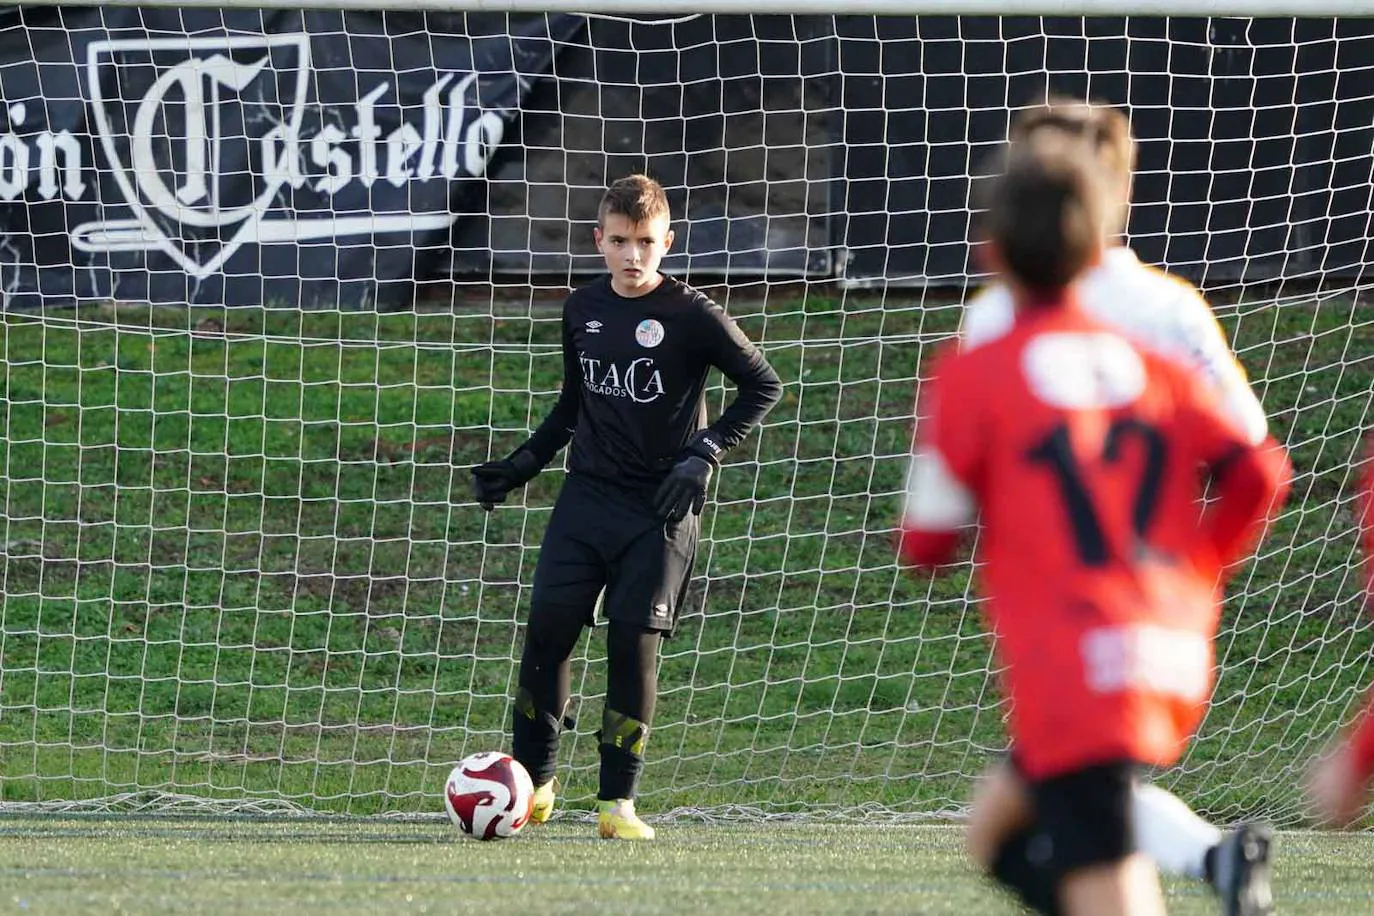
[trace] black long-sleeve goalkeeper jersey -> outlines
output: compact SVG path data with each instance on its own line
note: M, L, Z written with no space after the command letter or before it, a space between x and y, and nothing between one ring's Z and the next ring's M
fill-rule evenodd
M655 291L633 299L615 293L608 276L575 291L565 302L562 321L564 381L558 401L526 445L546 465L571 438L569 472L603 479L638 491L659 484L693 434L706 427L705 390L709 368L716 367L738 388L735 398L709 429L718 444L728 450L743 440L781 396L781 382L758 348L749 341L723 309L704 294L666 275Z

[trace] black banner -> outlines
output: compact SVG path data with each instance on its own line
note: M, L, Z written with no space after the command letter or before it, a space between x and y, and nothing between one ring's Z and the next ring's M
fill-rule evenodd
M597 204L607 182L633 171L647 170L667 188L678 236L664 268L673 273L712 278L831 276L831 215L839 205L834 161L841 144L833 17L768 15L700 16L670 23L595 18L560 48L556 67L527 97L517 125L518 137L495 162L485 209L457 224L454 273L459 276L547 274L559 279L605 269L591 239Z
M472 185L477 187L531 83L549 68L557 43L584 27L580 16L437 16L286 11L193 11L127 8L11 8L0 14L0 204L0 273L7 309L69 304L76 299L341 307L409 303L414 279L433 274L450 259L451 226Z
M967 283L970 174L1005 134L1012 109L1056 90L1126 106L1141 142L1130 240L1144 258L1204 283L1360 275L1370 260L1371 148L1374 144L1374 20L1006 17L704 16L659 23L570 16L0 7L0 281L7 309L60 305L86 299L321 307L398 307L413 302L416 283L447 278L549 277L560 283L602 269L590 234L597 200L608 180L645 169L667 185L679 232L668 270L699 277L837 277L859 285Z
M1374 20L1100 17L702 16L669 25L595 21L561 50L556 71L532 91L520 116L521 143L499 159L486 210L459 224L454 274L565 274L600 270L590 233L596 199L605 182L632 169L648 169L666 182L679 222L679 252L667 262L669 270L731 278L836 276L856 285L964 285L969 279L970 176L1005 137L1012 110L1059 91L1125 107L1141 143L1129 240L1145 259L1209 286L1276 279L1356 276L1370 263L1371 149L1374 145Z
M1374 20L1096 17L845 17L835 20L844 104L838 172L843 178L843 211L836 213L834 241L845 253L842 274L853 282L964 283L971 269L967 246L970 174L1007 133L1010 108L1034 103L1048 92L1070 93L1126 107L1140 144L1129 240L1142 258L1208 285L1290 278L1361 275L1370 261L1371 151L1374 128Z

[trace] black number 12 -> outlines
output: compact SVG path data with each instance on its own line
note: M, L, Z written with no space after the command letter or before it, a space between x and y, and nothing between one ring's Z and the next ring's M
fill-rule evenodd
M1109 559L1108 546L1099 515L1071 446L1069 428L1061 422L1026 453L1031 462L1047 465L1054 474L1067 510L1078 554L1086 566L1104 566ZM1133 530L1139 544L1144 542L1156 511L1167 453L1167 444L1158 429L1135 418L1123 418L1112 422L1105 440L1102 459L1113 464L1122 458L1123 443L1133 437L1139 439L1145 451L1145 460L1137 486L1132 513Z

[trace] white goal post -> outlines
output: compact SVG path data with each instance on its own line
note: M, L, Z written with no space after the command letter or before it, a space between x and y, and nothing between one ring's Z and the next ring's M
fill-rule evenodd
M1368 4L1354 0L1138 0L948 0L859 0L840 9L833 0L785 0L771 5L767 14L858 15L1100 16L1277 17L1374 16ZM558 12L614 15L749 14L749 7L738 0L311 0L303 5L286 0L248 0L237 5L211 0L139 0L139 5L213 9L235 6L250 8L331 9L370 12L391 9L432 12L533 13ZM128 6L121 0L91 0L89 5Z
M489 516L470 501L467 469L518 444L547 412L560 382L559 303L598 269L588 226L606 180L646 167L669 188L679 245L666 267L707 288L764 348L785 382L785 398L714 481L688 611L665 653L641 809L654 814L912 819L959 814L973 778L1002 747L1001 706L969 569L940 584L907 575L892 549L915 393L930 349L954 335L962 299L981 281L966 254L970 178L1020 106L1056 90L1125 105L1142 145L1130 240L1144 259L1203 285L1298 469L1294 493L1276 529L1232 587L1222 625L1216 704L1185 760L1158 778L1211 817L1302 823L1301 769L1353 715L1373 674L1374 628L1363 615L1352 493L1374 397L1374 236L1368 208L1374 165L1374 19L1357 0L787 0L761 15L735 0L347 0L146 3L96 2L79 8L36 5L0 12L0 566L0 809L173 810L443 817L437 794L450 767L466 753L505 747L521 633L540 536L562 473L560 461ZM572 808L594 797L605 640L595 629L574 658L575 730L565 736L559 773ZM714 415L731 393L718 378L707 394Z

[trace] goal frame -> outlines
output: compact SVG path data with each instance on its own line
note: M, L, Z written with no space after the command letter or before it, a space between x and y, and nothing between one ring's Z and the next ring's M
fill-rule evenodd
M13 557L39 573L103 548L105 529L75 527L116 484L127 511L104 521L134 544L108 549L109 593L48 595L47 578L13 592L39 610L0 621L0 654L25 653L9 678L18 740L35 804L79 810L176 809L432 816L433 777L459 753L503 743L532 558L562 463L489 516L465 502L467 469L506 452L536 425L561 381L553 297L500 284L501 270L452 275L459 308L258 314L254 303L180 305L132 327L133 309L48 313L11 335L1 408L14 414L12 473L17 509ZM899 273L850 273L839 265L823 278L729 267L729 286L710 290L780 367L789 396L714 482L696 584L702 609L668 648L645 799L651 811L706 816L928 819L956 814L969 777L1002 737L991 661L964 574L937 591L898 568L889 542L910 442L911 404L930 350L956 332L959 293L977 283L977 271L930 272L919 289ZM1240 275L1217 301L1219 318L1304 470L1283 540L1264 547L1225 630L1223 699L1240 696L1258 717L1215 716L1208 755L1162 777L1220 820L1273 811L1291 825L1301 817L1291 774L1347 717L1374 664L1374 628L1340 616L1358 603L1347 493L1357 458L1348 445L1369 423L1365 297L1374 256L1367 248L1333 268L1282 268L1276 283L1341 277L1343 289L1275 295L1269 274ZM1301 27L1337 22L1374 51L1374 12L1361 0L856 0L787 0L763 14L728 0L304 0L334 22L392 9L434 16L390 16L423 35L485 27L567 20L577 32L605 29L658 41L637 53L729 52L719 21L762 32L757 41L806 45L804 28L924 28L943 15L945 59L972 69L968 43L1011 44L1018 28L1048 39L1098 17L1164 30L1170 62L1187 45L1196 78L1221 80L1245 69L1245 47L1304 48ZM877 96L830 95L771 108L761 91L748 112L865 112L869 127L826 143L881 154L948 141L887 130L893 109L924 120L943 106L876 71ZM583 109L561 104L517 110L591 122L601 141L519 142L563 155L640 156L605 139L605 124L653 121L652 106ZM287 0L145 0L130 18L184 8L217 31L253 30ZM1184 90L1138 107L1147 141L1197 101L1185 139L1210 148L1221 141L1215 102ZM969 213L963 201L917 208L885 196L877 209L846 193L784 217ZM586 729L565 739L569 802L586 802L595 746ZM603 696L601 640L574 655L584 724ZM773 160L760 182L770 193L784 180L828 191L838 175ZM659 70L620 78L564 68L559 79L644 94ZM1304 652L1312 645L1333 647L1318 661L1268 666L1277 683L1253 681L1246 659ZM602 190L563 172L568 200L551 220L591 235L574 196ZM993 95L977 132L954 120L957 139L988 138L1012 108ZM1249 260L1241 253L1142 259L1171 268ZM739 144L721 138L720 149L813 149L775 136ZM1148 66L1083 66L1075 76L1155 74ZM1282 127L1280 139L1323 138L1330 122ZM1060 71L994 61L996 78ZM939 77L931 58L891 52L890 59ZM820 75L872 74L835 56ZM712 415L728 400L727 388L714 378L706 396ZM1231 107L1249 118L1266 106L1252 94ZM1219 166L1178 165L1177 173L1212 179ZM1286 197L1232 190L1222 204ZM381 84L400 64L387 64L358 89ZM881 239L834 254L899 247ZM1225 764L1235 758L1252 765L1235 780ZM1303 225L1298 215L1253 231ZM1330 252L1330 235L1299 244ZM1168 225L1148 237L1195 235ZM715 181L735 195L748 178ZM146 436L126 412L149 415ZM1273 140L1253 124L1243 139ZM807 235L789 250L819 250Z
M919 0L863 0L842 4L832 0L781 0L769 8L766 14L873 15L1067 16L1234 17L1374 17L1374 10L1363 0L1147 0ZM134 5L200 9L245 8L321 9L351 11L403 10L416 12L551 13L559 12L608 15L627 14L758 14L757 8L744 0L308 0L304 3L280 0L139 0ZM89 0L84 6L129 7L127 0ZM62 5L61 0L36 0L31 5Z

